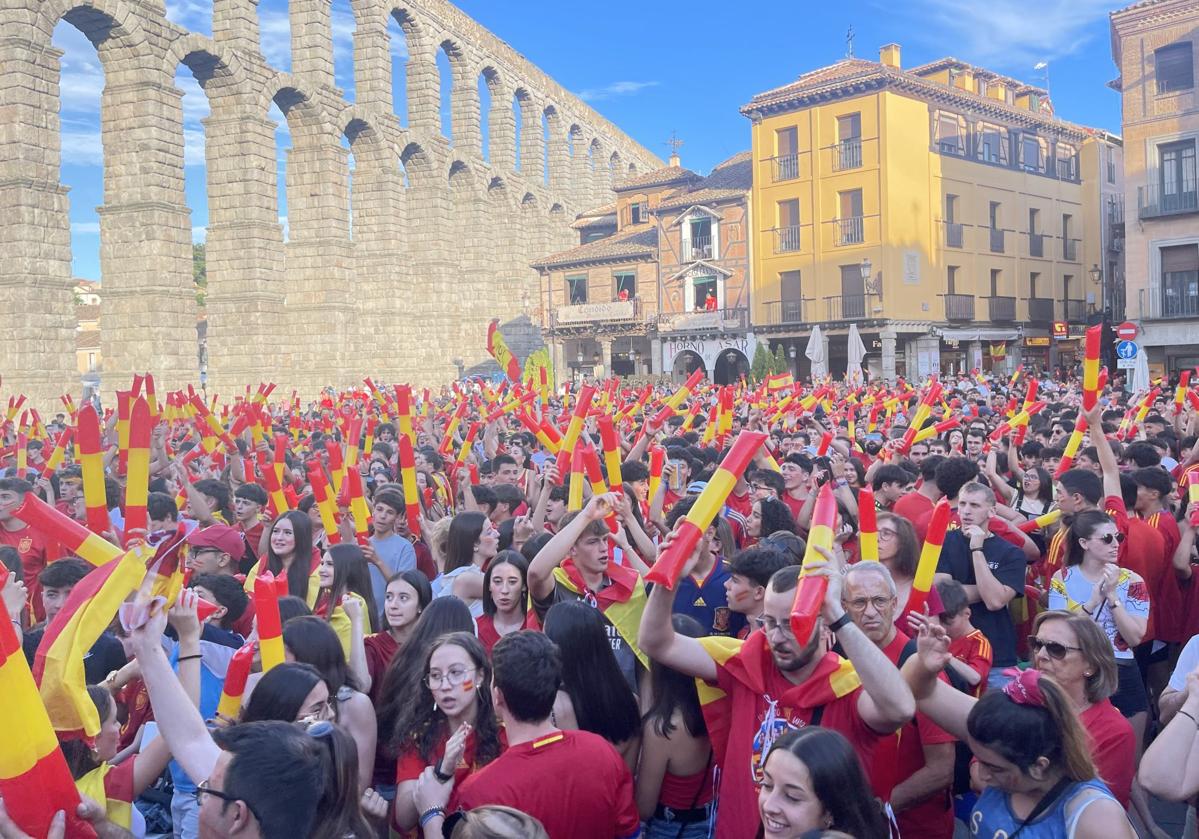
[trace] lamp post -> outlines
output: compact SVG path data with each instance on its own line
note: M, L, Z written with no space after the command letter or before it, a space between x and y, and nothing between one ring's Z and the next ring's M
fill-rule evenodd
M582 371L584 360L584 354L580 346L577 352L576 357L576 364L575 369L576 377L576 381L583 376Z

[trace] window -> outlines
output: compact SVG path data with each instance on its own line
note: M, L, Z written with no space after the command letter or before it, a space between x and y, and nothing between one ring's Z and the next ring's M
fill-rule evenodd
M1068 261L1074 261L1076 258L1076 243L1072 236L1072 216L1069 214L1062 214L1062 228L1063 258Z
M959 155L965 151L964 136L964 127L960 118L955 114L940 112L936 126L936 137L938 150L943 153Z
M838 140L843 143L853 141L859 141L861 138L861 117L860 113L853 113L837 117L837 124Z
M952 194L945 194L945 210L946 246L958 248L963 247L963 229L961 224L957 223L959 196Z
M1035 136L1027 135L1022 135L1021 142L1021 164L1027 171L1041 171L1043 167L1040 140Z
M1109 149L1106 167L1106 179L1109 184L1114 184L1116 181L1116 166L1114 150Z
M647 220L646 206L640 202L635 202L629 205L629 212L630 224L635 225Z
M1154 50L1154 60L1157 94L1165 94L1194 88L1193 50L1191 41L1183 41Z
M976 92L981 96L986 96L988 92L988 83L986 79L976 77L975 81L976 85Z
M614 280L615 286L614 291L616 301L633 300L636 296L636 273L633 271L622 271L614 273Z
M842 292L841 303L841 318L848 319L859 319L865 317L866 311L866 298L865 287L860 263L840 266Z
M859 113L855 113L837 117L838 146L835 151L834 164L834 171L840 171L862 167L861 124L861 118Z
M1029 279L1029 298L1038 298L1038 287L1040 279L1040 272L1030 272Z
M1071 287L1074 279L1073 275L1065 274L1063 277L1063 300L1066 301L1066 306L1065 319L1070 320L1069 303L1071 299Z
M864 227L862 189L839 192L839 216L838 245L856 244L864 242Z
M683 230L685 238L684 244L685 261L716 258L712 219L706 215L690 218L685 224Z
M1196 190L1196 149L1194 139L1188 141L1159 146L1160 170L1159 176L1162 208L1169 211L1195 205L1194 196ZM1183 196L1189 196L1189 201Z
M775 132L775 141L774 182L798 178L798 135L796 126L780 129Z
M574 305L583 304L587 302L587 275L576 275L566 277L566 281L569 299L569 304Z
M1199 310L1199 245L1189 244L1161 248L1162 289L1161 312L1163 317L1174 317L1184 315L1195 315Z
M779 272L779 276L782 322L790 323L803 321L802 304L801 271L797 270Z
M581 244L585 244L605 238L610 234L602 230L583 231Z
M1067 144L1057 143L1055 151L1057 164L1057 177L1064 179L1075 179L1077 175L1075 165L1077 158L1077 153L1074 147Z
M950 223L956 223L959 200L959 196L954 194L945 194L945 220Z
M1006 130L994 125L983 123L978 126L976 133L976 153L979 159L986 162L1004 164L1008 163L1008 135Z
M1000 296L999 292L1002 276L1002 271L999 269L991 269L990 274L990 297L996 297Z
M88 371L94 371L96 367L96 360L95 353L88 352Z
M1040 230L1039 215L1039 210L1035 208L1029 208L1029 220L1028 231L1030 235L1034 235L1039 234Z
M695 311L716 311L719 307L719 291L716 277L711 275L691 276L693 307Z
M798 199L777 202L777 212L775 253L780 253L796 251L800 249L800 236L799 203Z
M947 268L947 293L952 295L957 293L957 281L959 274L960 266L950 265Z
M1000 229L1001 213L1001 203L996 201L991 201L989 204L989 225L992 230Z

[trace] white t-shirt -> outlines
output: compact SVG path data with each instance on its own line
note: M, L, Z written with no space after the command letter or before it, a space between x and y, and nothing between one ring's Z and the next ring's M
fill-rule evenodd
M1187 675L1199 665L1199 635L1195 635L1187 642L1180 653L1175 667L1168 682L1168 687L1181 693L1187 689L1186 680Z

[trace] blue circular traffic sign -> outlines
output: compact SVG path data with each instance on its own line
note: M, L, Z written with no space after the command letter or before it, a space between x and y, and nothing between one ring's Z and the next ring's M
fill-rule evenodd
M1131 359L1135 358L1138 352L1138 345L1132 341L1125 340L1118 343L1116 349L1116 354L1118 358L1125 359Z

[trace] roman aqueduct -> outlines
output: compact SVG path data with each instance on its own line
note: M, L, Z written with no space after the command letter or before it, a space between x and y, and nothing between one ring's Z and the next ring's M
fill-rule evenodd
M529 260L575 241L568 225L578 210L611 200L611 183L631 172L662 165L656 157L445 0L352 0L355 102L348 102L334 84L330 0L290 0L292 72L278 72L262 56L256 0L214 0L211 39L170 23L162 0L0 0L0 369L6 394L18 389L46 405L76 379L68 192L60 182L59 51L50 41L60 19L79 29L95 47L105 75L100 114L104 160L104 200L99 208L103 297L101 321L105 392L124 385L135 371L154 370L163 390L196 380L196 306L193 287L190 212L185 200L182 95L174 80L180 65L188 67L209 100L210 115L204 122L209 222L207 232L209 392L231 393L273 375L309 394L322 384L351 385L370 373L389 381L440 382L454 375L453 356L479 361L488 318L514 319L539 294ZM394 114L388 17L400 23L407 45L407 127ZM286 159L288 237L279 220L272 102L284 113L293 142ZM452 144L440 132L438 50L444 50L452 67ZM483 75L490 95L488 159L484 157L478 78Z

